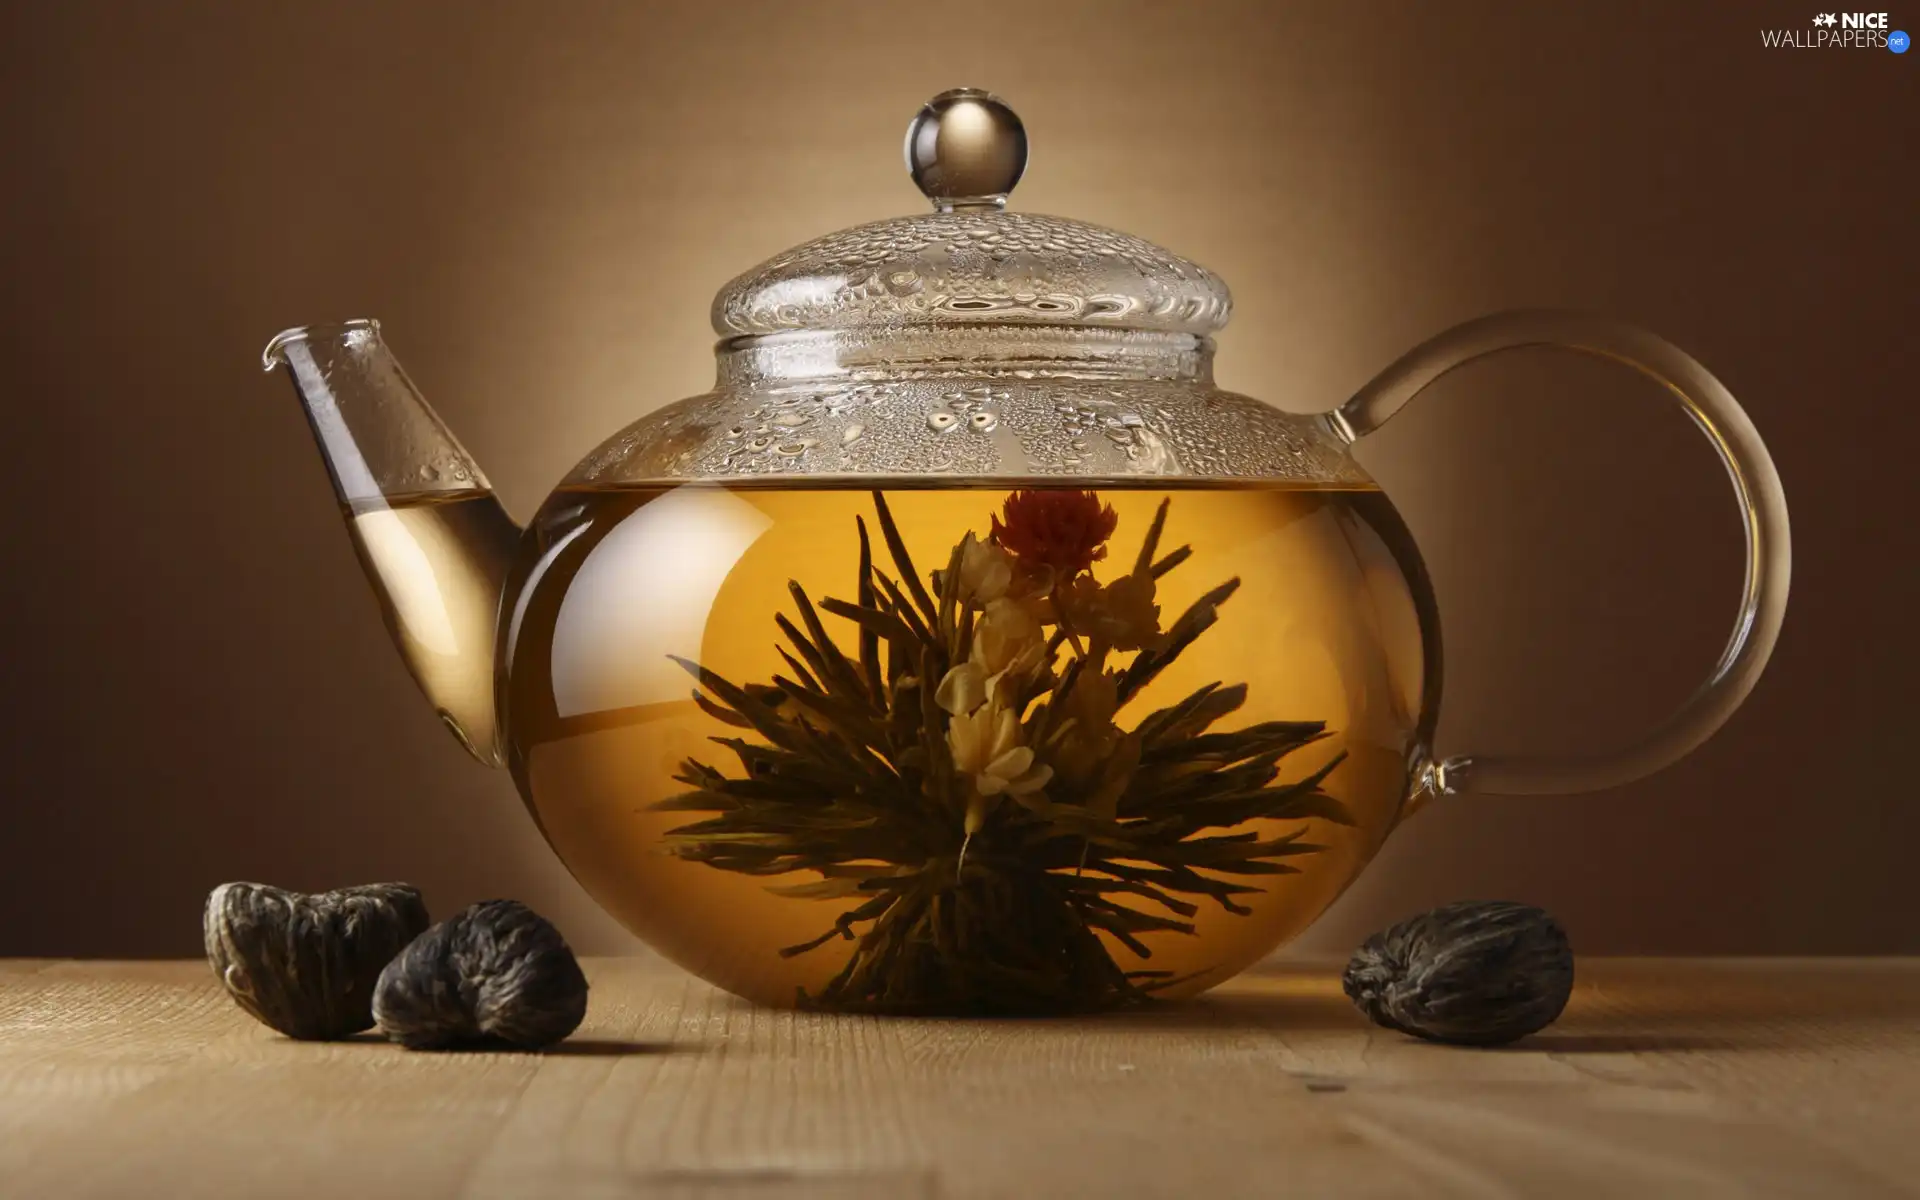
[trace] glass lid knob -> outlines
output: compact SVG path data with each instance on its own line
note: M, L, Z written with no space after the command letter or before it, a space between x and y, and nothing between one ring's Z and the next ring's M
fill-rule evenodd
M1027 160L1027 137L1021 120L1005 102L982 89L962 88L946 91L928 101L913 118L906 133L905 156L913 180L940 212L959 208L1004 207L1007 197L1022 176Z

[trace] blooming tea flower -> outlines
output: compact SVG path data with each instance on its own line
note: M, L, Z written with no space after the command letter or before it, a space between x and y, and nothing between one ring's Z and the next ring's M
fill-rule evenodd
M1048 568L1066 578L1083 571L1106 556L1105 543L1117 527L1118 517L1111 505L1103 505L1095 493L1084 491L1024 490L1011 493L1003 507L1004 523L999 515L991 520L991 538L1030 569Z
M1282 860L1324 849L1251 822L1353 821L1317 775L1282 783L1281 757L1327 731L1325 722L1213 729L1247 695L1245 686L1220 682L1146 713L1142 686L1206 630L1238 580L1219 584L1163 631L1153 564L1168 572L1193 554L1187 547L1160 556L1167 499L1110 583L1093 575L1116 531L1117 515L1093 493L1036 490L1008 496L988 535L958 524L931 579L910 556L883 491L872 499L892 571L883 571L862 520L856 599L813 599L791 584L801 622L775 617L795 680L730 682L700 663L676 659L696 680L701 709L724 724L753 731L716 739L742 761L734 773L688 756L673 775L691 790L655 801L652 810L699 815L664 832L664 848L678 859L761 880L805 869L816 876L769 888L777 895L845 906L811 938L777 949L783 960L848 941L845 961L824 987L797 991L801 1007L845 1011L959 1014L1096 1011L1139 1002L1191 976L1126 970L1165 936L1217 937L1184 917L1204 897L1243 917L1255 911L1233 897L1263 889L1239 878L1300 870ZM860 626L858 652L838 647L816 617L819 607ZM1232 674L1188 661L1202 679Z

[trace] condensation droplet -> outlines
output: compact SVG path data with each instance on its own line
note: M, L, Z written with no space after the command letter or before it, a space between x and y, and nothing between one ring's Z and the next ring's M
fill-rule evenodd
M864 432L864 426L859 423L853 423L845 428L843 435L843 444L850 444L860 438Z
M997 424L997 415L991 412L984 411L975 413L970 417L970 423L973 429L983 432L992 430Z
M811 418L806 414L790 412L784 412L772 418L771 424L785 428L794 428L807 424Z
M935 432L946 432L956 427L960 419L951 412L935 412L928 415L927 422L930 428Z
M420 478L424 481L430 482L437 481L440 476L438 469L431 465L427 464L420 467L418 473Z
M788 457L797 457L805 454L816 442L812 439L799 439L794 441L784 442L775 447L775 453Z

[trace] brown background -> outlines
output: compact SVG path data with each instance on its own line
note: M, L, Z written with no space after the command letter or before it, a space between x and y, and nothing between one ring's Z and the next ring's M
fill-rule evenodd
M1221 270L1239 300L1218 364L1222 382L1300 411L1330 407L1416 339L1487 309L1545 303L1611 311L1659 328L1719 371L1773 445L1794 512L1795 593L1774 665L1730 728L1684 764L1637 785L1579 799L1448 799L1415 820L1305 945L1325 952L1416 906L1472 895L1523 898L1558 910L1586 951L1919 952L1915 708L1914 363L1920 54L1761 50L1762 25L1806 28L1808 5L1069 4L598 4L47 4L10 6L5 35L4 343L5 781L0 807L0 954L191 954L203 892L235 876L313 888L388 877L420 881L438 911L490 894L515 894L552 913L585 949L626 945L544 850L504 776L474 766L441 731L387 646L286 384L257 370L259 347L280 326L370 313L522 517L579 456L619 424L709 379L708 298L728 276L806 236L919 205L898 161L900 130L921 99L958 82L995 88L1025 116L1035 157L1015 203L1137 231ZM1442 750L1547 750L1624 737L1684 695L1718 652L1738 584L1735 510L1705 446L1651 388L1620 370L1543 352L1463 371L1367 445L1363 457L1402 506L1428 557L1445 616L1449 673Z

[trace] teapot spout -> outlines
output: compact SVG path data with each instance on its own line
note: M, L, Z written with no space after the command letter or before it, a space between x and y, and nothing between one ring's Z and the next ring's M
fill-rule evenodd
M274 336L262 355L266 370L284 369L305 411L361 564L377 595L386 627L414 678L443 721L474 757L493 767L503 761L495 701L496 628L506 574L522 532L497 500L486 477L409 380L370 319L336 325L295 328Z

